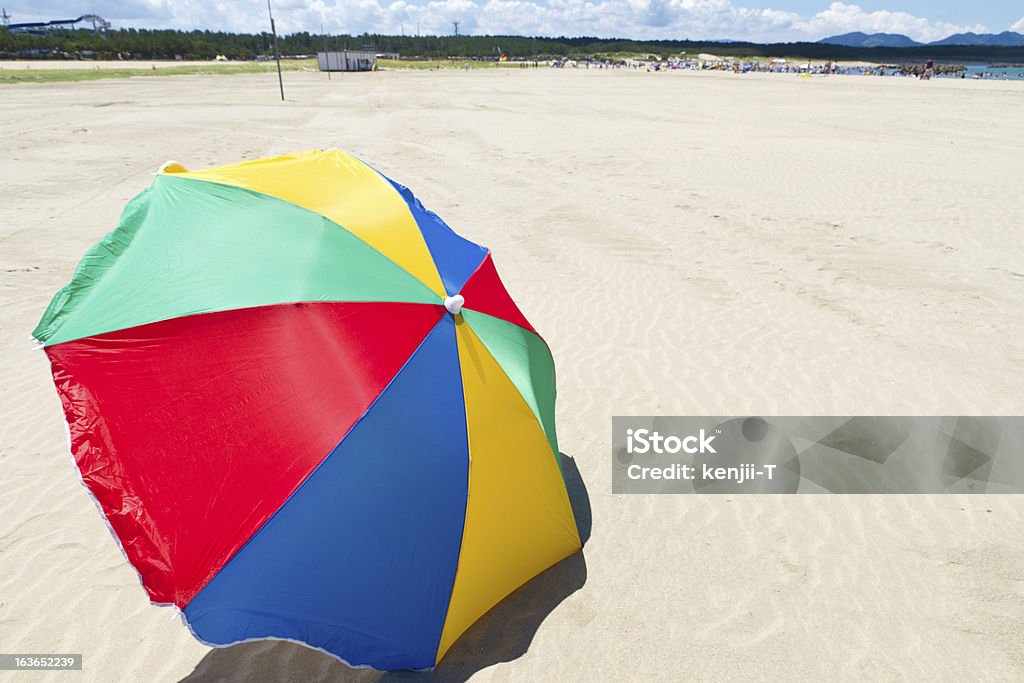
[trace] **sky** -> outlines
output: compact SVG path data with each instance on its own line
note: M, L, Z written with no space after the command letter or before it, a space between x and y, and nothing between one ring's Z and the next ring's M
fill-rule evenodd
M863 0L839 2L824 0L272 0L279 33L319 32L322 23L328 33L452 34L452 21L460 21L459 32L470 35L503 34L550 36L592 36L642 39L747 40L766 43L811 40L852 31L900 33L925 43L959 32L1024 31L1024 3L1019 0L989 0L970 2L949 2L918 0ZM0 0L14 22L48 20L94 13L121 27L227 30L237 32L258 32L268 29L266 0Z

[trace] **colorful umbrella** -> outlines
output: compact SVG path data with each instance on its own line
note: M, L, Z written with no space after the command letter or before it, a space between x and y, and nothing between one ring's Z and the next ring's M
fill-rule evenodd
M177 605L195 636L211 645L268 637L301 641L351 663L385 669L431 669L469 626L511 591L581 547L562 475L554 427L555 371L549 350L505 291L487 250L460 237L402 186L348 155L333 150L302 153L194 172L170 162L125 209L119 227L88 252L69 283L54 298L33 334L45 347L70 432L71 449L82 478L153 602Z

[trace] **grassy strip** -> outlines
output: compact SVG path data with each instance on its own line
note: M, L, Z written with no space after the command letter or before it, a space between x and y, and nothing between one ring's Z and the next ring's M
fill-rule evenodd
M99 79L183 75L226 75L276 72L276 65L273 61L241 64L219 64L159 67L155 69L120 69L116 68L76 69L24 69L0 70L0 84L24 83L73 82ZM316 60L290 60L282 61L282 71L316 70Z

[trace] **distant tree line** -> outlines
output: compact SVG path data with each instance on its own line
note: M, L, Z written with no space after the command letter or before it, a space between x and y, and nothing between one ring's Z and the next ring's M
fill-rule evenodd
M667 58L685 52L690 55L707 52L726 57L793 57L814 60L858 60L892 63L906 63L932 59L940 62L1024 64L1024 47L986 46L926 46L902 48L837 46L817 43L792 43L760 44L740 42L642 41L588 37L535 38L518 36L399 36L374 34L325 36L300 32L280 37L280 48L283 55L311 54L325 49L370 49L380 52L399 53L404 57L442 58L447 57L485 59L505 53L512 57L582 58L620 53ZM221 54L231 59L248 60L270 56L273 40L269 33L243 34L221 32L132 29L112 30L100 35L87 28L41 35L22 35L0 30L0 58L20 58L115 59L119 54L128 59L173 59L206 60Z

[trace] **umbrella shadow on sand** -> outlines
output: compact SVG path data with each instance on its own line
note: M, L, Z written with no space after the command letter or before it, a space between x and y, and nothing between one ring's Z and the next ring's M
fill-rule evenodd
M581 550L543 573L511 594L468 629L454 645L433 672L381 672L368 669L352 669L332 657L296 643L270 640L245 643L211 650L182 681L189 683L220 681L262 682L295 680L310 681L342 681L349 683L402 680L463 682L478 671L501 662L511 661L526 653L540 624L564 600L583 586L587 579L586 561ZM592 516L588 492L573 458L561 453L561 458L568 493L581 540L585 546L590 537Z

